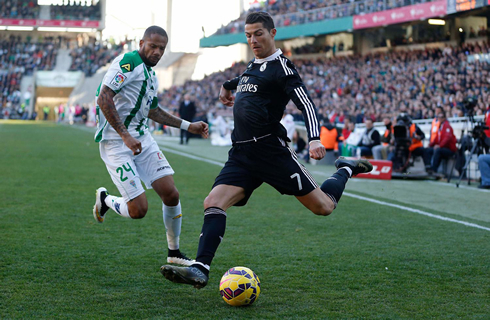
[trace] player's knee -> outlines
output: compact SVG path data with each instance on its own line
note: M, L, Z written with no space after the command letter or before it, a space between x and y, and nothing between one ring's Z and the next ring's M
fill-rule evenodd
M334 208L334 205L335 204L326 202L327 203L322 203L322 204L314 208L312 211L315 215L327 216L331 214L333 212Z
M168 206L177 206L179 203L179 198L180 196L178 190L175 188L173 188L173 190L166 194L163 199L164 204Z
M129 210L129 214L132 219L141 219L145 217L148 210L148 205L143 205L135 208L128 208Z
M210 194L205 199L203 203L204 207L204 208L215 207L219 207L219 205L214 196Z

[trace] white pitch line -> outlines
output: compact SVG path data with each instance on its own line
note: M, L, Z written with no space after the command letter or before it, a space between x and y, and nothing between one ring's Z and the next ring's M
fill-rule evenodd
M472 227L488 231L490 231L490 228L478 225L479 224L470 223L442 216L429 213L421 210L403 206L383 201L373 199L346 192L342 194L358 199L378 204L387 206L404 210L416 213L433 218L441 220L446 221L452 222L464 225L470 227Z
M395 208L415 213L429 217L445 221L461 224L465 226L476 228L488 231L490 231L490 228L486 227L476 224L458 220L434 214L417 209L412 208L387 202L365 197L354 194L347 192L345 192L342 194L350 197L365 201ZM216 161L203 158L186 153L174 150L164 146L160 145L165 151L200 161L205 162L223 167L224 163Z

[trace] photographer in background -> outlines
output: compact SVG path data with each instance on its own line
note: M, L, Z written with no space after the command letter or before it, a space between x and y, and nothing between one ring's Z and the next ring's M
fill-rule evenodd
M447 159L454 156L455 152L457 151L456 142L457 140L454 134L453 129L450 124L447 120L446 115L444 111L440 111L437 115L439 122L439 128L437 132L437 135L434 140L430 142L429 146L426 150L427 154L426 156L431 158L431 167L432 171L436 173L441 162L443 158Z
M374 127L372 118L366 118L365 121L366 130L361 137L361 139L356 147L359 149L361 157L372 156L372 148L380 144L380 135L378 131Z
M386 128L384 134L380 137L381 145L373 146L372 151L374 159L379 160L387 159L388 156L392 150L394 146L393 133L393 127L392 122L389 116L386 116L383 120L384 124Z
M425 134L412 120L407 114L401 113L397 118L397 122L394 129L395 145L395 150L389 155L388 160L391 160L394 164L393 166L397 171L404 172L408 166L410 158L420 156L422 157L427 172L431 174L431 157L424 147L422 142L425 138Z

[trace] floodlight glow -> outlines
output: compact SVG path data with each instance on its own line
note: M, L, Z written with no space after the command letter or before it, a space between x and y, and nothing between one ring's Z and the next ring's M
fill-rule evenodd
M40 31L55 32L65 32L66 30L66 28L58 27L40 27L36 30Z
M429 19L428 22L430 25L444 25L446 24L445 20L439 19Z
M33 31L34 29L33 27L21 26L11 26L7 27L7 30L12 31Z

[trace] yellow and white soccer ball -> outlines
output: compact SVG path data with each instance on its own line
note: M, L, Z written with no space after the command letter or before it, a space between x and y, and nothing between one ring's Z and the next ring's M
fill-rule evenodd
M258 297L260 293L260 281L256 274L251 269L244 267L235 267L228 270L221 279L220 284L220 293L224 301L230 305L235 306L242 306L251 305Z

